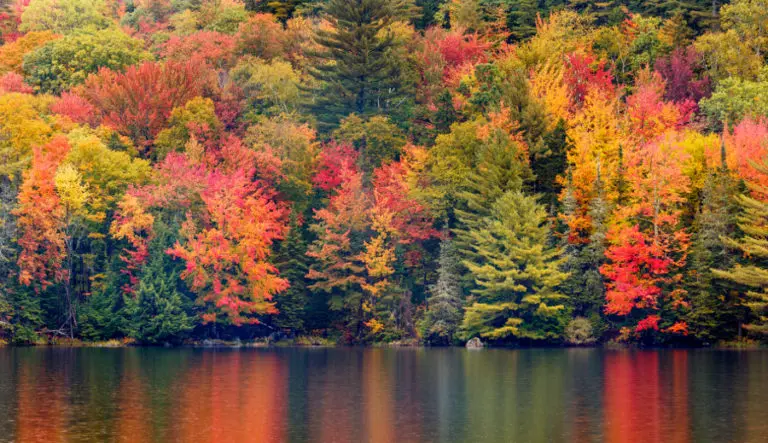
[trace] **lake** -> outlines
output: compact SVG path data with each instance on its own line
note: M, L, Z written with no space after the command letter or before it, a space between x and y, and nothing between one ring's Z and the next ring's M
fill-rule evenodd
M516 350L305 348L249 349L190 349L0 348L0 441L37 442L169 442L173 441L206 442L592 442L768 442L768 351L547 349Z

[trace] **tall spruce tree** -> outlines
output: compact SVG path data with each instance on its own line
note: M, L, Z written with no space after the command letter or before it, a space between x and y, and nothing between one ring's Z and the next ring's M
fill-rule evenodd
M521 147L500 130L495 130L486 143L480 147L477 153L477 165L467 178L464 191L458 194L459 206L454 210L459 222L458 226L454 231L456 235L456 245L463 260L474 255L472 244L474 240L472 236L473 231L480 229L486 217L490 215L492 207L498 199L508 191L522 191L525 180L531 177L530 167L521 161L520 151Z
M521 62L512 62L506 60L502 62L476 65L475 75L478 86L468 101L472 111L489 118L500 111L507 113L509 119L518 123L519 133L527 145L532 171L535 177L533 181L534 191L540 194L543 202L550 206L555 202L560 189L556 179L565 171L567 150L566 123L562 119L550 130L549 118L542 103L532 95L530 88L529 69Z
M401 80L401 61L392 54L398 45L388 27L395 19L409 18L397 16L410 10L399 0L330 0L324 9L333 29L317 31L315 39L322 49L309 53L316 60L309 72L320 83L319 90L314 91L314 102L312 107L321 123L335 125L341 117L354 113L363 116L384 112L401 104L407 92Z
M533 340L558 339L562 335L564 323L565 296L558 290L568 275L560 270L562 263L559 249L547 247L549 234L546 211L534 198L519 191L508 191L493 204L490 215L484 219L483 226L469 233L475 258L463 262L475 279L477 286L473 291L475 298L472 304L467 307L462 327L465 339L478 336L494 341L516 339Z
M631 10L647 16L659 17L663 19L675 19L680 20L688 26L697 34L716 28L719 23L719 14L720 6L729 2L724 0L632 0L627 3Z
M275 297L276 305L279 312L274 319L274 324L281 328L295 333L303 331L305 310L308 299L308 290L304 276L308 273L307 245L303 237L303 231L296 215L292 214L291 219L290 230L286 237L280 244L275 255L275 262L281 277L287 279L290 284L289 288Z
M607 219L610 213L609 207L604 195L603 185L598 166L598 172L595 185L596 191L595 197L590 203L589 214L592 221L592 231L589 239L589 243L584 252L584 261L586 265L584 272L584 295L581 308L581 313L592 318L599 317L602 312L601 308L605 299L605 290L603 277L599 268L606 262L605 253L607 233Z
M507 10L507 26L510 32L510 38L514 41L523 41L536 34L536 24L538 15L541 11L539 9L539 1L535 0L518 0L509 2L509 6Z
M155 255L142 274L135 296L126 300L125 312L130 320L128 327L128 335L141 343L156 344L171 342L179 343L194 327L193 317L187 313L189 300L180 292L178 286L183 283L176 272L168 272L166 263L171 261L160 255Z
M421 11L414 24L417 29L425 29L435 24L435 16L438 12L443 1L444 0L416 0L415 5L421 9Z
M534 191L541 196L541 202L547 206L551 213L554 213L562 187L557 179L566 171L568 144L566 128L566 122L561 118L555 127L544 135L538 143L530 143L531 148L530 156L533 173L535 177L534 186Z
M461 271L461 263L453 241L447 237L441 241L439 259L438 276L437 281L430 289L431 296L428 300L428 308L424 320L420 326L422 336L425 342L434 345L447 345L451 344L462 319L462 293L460 277Z
M742 287L740 294L742 298L741 303L750 309L752 314L749 323L743 325L746 330L756 336L761 337L768 336L768 187L755 183L748 183L752 194L742 194L738 199L743 211L738 218L738 225L744 236L740 240L729 236L724 240L726 245L743 253L743 261L726 270L720 269L713 270L714 276L731 281ZM754 166L761 174L768 174L768 161L764 161Z
M691 310L686 319L690 331L698 340L708 343L731 338L737 333L736 328L738 316L737 304L738 300L733 298L730 281L713 277L712 267L729 268L735 264L736 255L730 252L724 239L735 236L737 230L737 219L740 208L737 199L739 184L737 180L728 169L725 160L725 146L722 145L722 166L708 175L703 191L701 207L693 222L694 234L689 263L690 268L686 280L691 300Z

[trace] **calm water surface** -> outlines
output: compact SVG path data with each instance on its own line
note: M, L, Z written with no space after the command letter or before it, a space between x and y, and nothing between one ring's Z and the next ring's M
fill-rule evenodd
M508 350L467 351L462 349L252 349L231 350L173 349L116 349L0 348L0 441L38 442L137 442L454 442L594 442L768 442L768 351L663 350L659 351L614 351L590 349Z

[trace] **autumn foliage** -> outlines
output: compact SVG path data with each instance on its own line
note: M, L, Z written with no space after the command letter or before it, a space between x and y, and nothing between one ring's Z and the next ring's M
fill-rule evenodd
M19 275L19 282L25 285L34 284L42 289L67 278L67 271L63 265L63 259L66 255L64 224L65 210L56 191L55 178L57 169L71 147L64 137L57 137L44 146L35 149L31 167L24 175L24 181L19 193L18 207L15 211L21 235L18 241L21 251L18 259Z
M191 61L185 62L169 62L161 64L153 62L146 62L138 66L129 67L123 74L108 70L102 70L96 75L91 76L79 91L96 109L103 122L134 141L141 150L146 154L155 138L165 125L173 109L202 94L208 82L207 71L198 64Z
M766 269L760 250L768 182L768 72L762 8L755 1L733 0L718 13L693 2L511 2L502 8L476 0L413 2L390 0L271 1L147 1L17 0L0 9L0 270L8 278L0 282L0 342L32 342L59 335L89 340L130 339L143 343L314 335L350 345L384 342L456 344L478 337L494 345L579 344L625 341L654 345L694 345L739 339L744 324L752 338L763 338L768 310L758 273Z
M201 293L201 302L209 306L203 317L204 322L215 321L218 314L235 325L259 322L254 315L277 313L272 302L273 295L288 288L288 282L278 277L276 268L267 261L272 243L282 238L286 228L285 212L274 201L270 201L268 192L251 181L247 171L240 170L226 175L215 170L206 177L205 189L199 194L204 206L200 214L188 215L180 233L185 244L177 243L168 253L185 261L186 266L182 276L190 281L191 288Z

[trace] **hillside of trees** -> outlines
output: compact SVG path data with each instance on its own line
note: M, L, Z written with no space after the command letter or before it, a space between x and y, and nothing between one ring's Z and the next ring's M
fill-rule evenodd
M698 345L765 340L768 326L768 0L700 1L456 0L12 0L0 15L0 343L27 344L70 340L173 344L209 339L248 340L285 337L348 344L393 343L460 344L474 337L495 345L578 345L615 342L645 345Z

